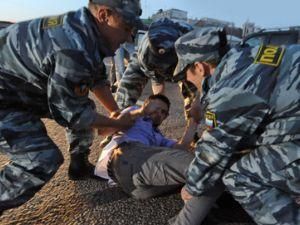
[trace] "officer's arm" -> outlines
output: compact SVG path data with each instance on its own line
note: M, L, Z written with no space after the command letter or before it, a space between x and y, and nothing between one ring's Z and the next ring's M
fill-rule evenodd
M92 60L87 60L88 56L81 51L67 50L56 52L55 59L55 65L53 73L49 78L48 85L48 102L49 108L52 118L62 126L72 129L86 129L92 127L96 128L104 126L125 128L132 124L131 120L119 120L108 118L97 113L95 109L95 105L93 101L89 99L88 94L94 83L92 75L96 71L89 62Z
M264 101L264 100L248 92L243 92L233 89L217 94L211 98L209 108L210 112L206 112L207 116L206 121L212 126L211 129L204 132L201 139L197 144L195 155L195 158L188 169L187 182L185 187L188 192L194 196L198 196L213 187L215 183L222 175L238 145L240 144L243 138L252 136L262 122L269 110L268 106Z
M124 73L119 85L116 95L116 101L119 107L122 109L135 104L141 95L144 88L148 80L148 79L142 70L141 71L140 65L136 56L135 54L131 59L130 63L129 63L127 68Z
M120 111L120 115L115 118L120 119L125 119L129 117L129 120L135 121L137 118L144 115L142 108L138 108L135 106L127 108L121 112ZM113 134L120 130L119 129L114 127L102 127L98 129L98 134L104 136L112 135Z
M129 113L128 113L118 118L108 118L102 115L98 114L97 115L91 125L91 127L99 130L100 132L101 130L107 132L106 136L107 135L114 133L121 130L130 128L134 123L135 120L133 119ZM105 135L101 133L99 133L102 135ZM109 129L104 129L107 128Z
M108 85L96 85L98 86L94 87L93 91L95 95L99 101L105 108L107 111L111 113L119 110L118 106L114 99L112 94Z

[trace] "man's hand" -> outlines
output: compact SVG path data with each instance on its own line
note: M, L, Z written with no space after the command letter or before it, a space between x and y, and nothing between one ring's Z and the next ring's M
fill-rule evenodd
M184 186L181 190L181 197L184 202L185 202L191 199L193 196L186 191L185 187Z

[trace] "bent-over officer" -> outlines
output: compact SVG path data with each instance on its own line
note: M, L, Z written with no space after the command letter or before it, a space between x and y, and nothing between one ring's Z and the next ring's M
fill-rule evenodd
M190 25L183 23L179 23L165 18L154 22L149 27L149 29L144 36L138 48L137 53L132 56L120 82L116 95L116 100L120 108L125 108L135 104L141 95L143 90L149 79L151 80L154 94L163 94L165 90L164 85L164 81L172 81L174 70L177 62L177 58L174 47L174 43L178 38L193 29ZM188 82L183 77L178 80L181 86L181 91L185 101L185 106L187 110L195 95L197 90L192 84Z
M29 199L52 177L63 162L63 158L58 148L48 136L41 118L51 118L67 129L67 135L70 146L71 161L69 169L69 175L71 179L80 179L93 174L93 168L87 159L93 139L93 128L99 128L104 126L115 127L121 129L129 127L132 123L129 116L117 119L108 118L97 113L94 102L88 98L89 91L93 91L99 100L108 111L112 112L118 109L110 91L106 78L105 67L102 59L107 56L111 56L121 43L132 40L132 31L136 24L140 24L139 17L141 13L140 2L136 0L123 1L119 0L90 0L88 8L83 7L77 11L71 12L61 15L41 18L22 22L12 25L0 31L0 151L8 155L11 161L6 165L0 173L0 211L21 205Z
M195 158L188 169L186 186L182 189L182 197L185 202L184 208L174 224L199 224L199 211L191 206L199 207L204 197L210 197L213 190L221 186L222 178L225 185L235 198L258 224L300 224L300 209L297 201L300 194L300 129L300 103L299 99L300 85L300 45L278 46L263 45L254 47L235 47L221 61L212 76L204 76L200 101L202 108L200 112L206 125L206 129L197 144ZM179 60L177 73L184 72L190 77L203 75L197 65L205 60L206 47L202 45L187 42L178 44L177 49ZM194 213L187 218L187 208L191 209ZM204 56L199 59L199 54ZM191 219L196 223L190 223Z

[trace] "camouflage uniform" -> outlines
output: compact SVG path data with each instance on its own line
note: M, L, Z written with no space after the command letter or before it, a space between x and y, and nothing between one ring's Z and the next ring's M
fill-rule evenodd
M180 37L175 43L175 47L178 58L178 62L174 72L174 80L177 80L185 74L189 66L194 64L196 62L204 62L211 65L211 69L216 66L229 49L229 43L227 42L227 38L225 30L219 27L206 27L196 29ZM169 224L183 225L184 224L193 224L197 225L202 223L208 213L218 197L222 194L224 187L220 181L200 196L194 196L190 200L186 201L184 206L177 216L169 220ZM207 91L208 82L203 82L201 93ZM204 69L202 76L210 77L208 73L213 71L206 69ZM204 122L202 121L199 126L201 127L202 133L206 128ZM202 81L199 77L198 82Z
M193 29L189 25L176 23L166 18L152 23L149 28L148 32L144 36L138 49L138 52L131 57L130 63L125 71L118 88L116 96L116 100L120 108L125 108L136 103L149 79L150 79L154 85L163 83L165 81L172 81L173 71L177 62L176 54L174 48L174 42L183 34ZM190 82L184 81L180 83L181 91L185 101L185 106L191 103L191 99L193 99L197 90Z
M223 181L229 190L258 224L300 224L300 211L293 198L300 195L300 161L299 140L300 134L299 130L300 122L299 118L300 106L299 102L300 80L299 74L300 62L300 45L293 45L288 47L266 46L251 48L237 48L232 50L225 56L210 80L206 80L201 102L204 107L203 113L207 127L197 145L195 158L188 169L186 190L194 196L200 196L209 191L224 174ZM244 149L252 149L250 153L244 156L236 162L235 155Z
M97 86L107 85L105 69L103 58L113 54L108 48L98 29L93 16L87 8L82 8L76 11L57 16L41 18L22 22L10 26L0 31L0 151L8 155L11 160L0 173L0 211L17 206L25 202L35 194L55 173L63 161L62 155L47 133L41 118L51 118L67 129L67 134L70 145L70 154L88 153L93 139L92 124L97 115L94 102L88 98L89 91ZM116 4L117 1L110 1L109 4ZM114 6L116 11L120 10L118 6ZM104 1L93 1L100 4ZM129 6L132 2L126 2Z

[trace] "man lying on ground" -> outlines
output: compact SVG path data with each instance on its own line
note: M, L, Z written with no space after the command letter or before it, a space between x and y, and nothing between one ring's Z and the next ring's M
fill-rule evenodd
M126 109L121 113L129 112L138 118L133 126L124 132L115 134L110 142L102 151L95 169L95 175L99 176L117 184L128 194L137 199L144 199L172 192L182 187L185 183L185 173L187 168L194 157L191 152L183 149L189 149L194 134L198 124L193 120L189 120L183 137L180 141L169 139L162 135L158 128L167 117L169 113L170 103L166 96L158 94L152 95L144 102L143 107L133 106ZM99 132L103 135L109 135L115 131L112 129L104 129Z

